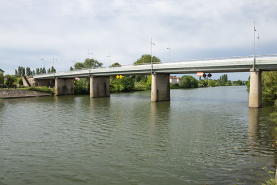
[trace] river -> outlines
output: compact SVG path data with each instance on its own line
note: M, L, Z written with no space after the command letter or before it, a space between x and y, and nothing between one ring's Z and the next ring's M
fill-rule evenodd
M272 146L274 141L272 135L274 124L268 121L269 113L273 111L273 107L267 106L260 109L248 109L248 93L245 86L232 86L228 87L203 88L183 90L179 89L171 90L171 101L165 102L150 102L150 91L114 94L109 98L91 98L87 95L78 96L43 97L0 100L0 185L51 184L67 185L76 184L145 184L149 185L174 184L233 184L237 183L248 184L259 184L261 179L266 175L263 167L273 170L275 163L275 150Z

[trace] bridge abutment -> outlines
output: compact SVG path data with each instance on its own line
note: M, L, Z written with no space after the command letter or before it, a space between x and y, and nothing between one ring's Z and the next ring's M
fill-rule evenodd
M74 93L74 79L70 79L56 78L55 81L55 94L56 96L63 95L73 95Z
M108 76L91 76L90 79L90 97L96 98L105 97L110 97L110 77Z
M249 99L249 107L252 108L258 108L262 106L262 96L261 79L261 71L258 69L253 69L253 67L250 71L250 82Z
M171 74L160 74L154 73L156 74L152 74L151 94L151 101L155 102L158 101L170 101L170 90L169 75Z

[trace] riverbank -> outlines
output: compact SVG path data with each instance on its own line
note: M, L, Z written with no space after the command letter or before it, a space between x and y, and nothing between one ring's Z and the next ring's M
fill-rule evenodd
M0 92L0 99L14 98L18 98L33 97L49 96L53 95L50 93L34 91L25 89L1 89Z

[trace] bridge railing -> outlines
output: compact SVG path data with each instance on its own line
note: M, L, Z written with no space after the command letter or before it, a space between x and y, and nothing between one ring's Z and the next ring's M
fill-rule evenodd
M255 56L251 55L248 55L250 56L242 56L224 57L213 58L195 59L178 60L174 61L155 62L152 64L174 63L185 62L203 61L208 61L221 60L238 59L243 59L252 58ZM98 69L98 70L110 68L117 68L120 66L110 66L108 67L100 67L86 68L74 70L61 71L55 72L58 73L72 73L70 74L80 71L82 71L94 69ZM255 57L258 58L273 57L277 57L277 54L273 54L271 55L256 55ZM141 64L133 65L122 65L119 67L126 67L137 66L148 65L152 65L149 63L139 63ZM55 73L47 73L43 74L35 74L36 77L48 75L50 76L52 75L53 77Z
M181 62L185 62L198 61L205 61L220 60L236 59L241 59L245 58L245 59L249 58L253 58L254 56L252 55L248 55L250 56L241 56L225 57L212 58L196 59L189 59L183 60L173 61L161 62L164 63ZM272 54L274 55L256 55L255 57L257 58L272 57L277 57L277 54Z

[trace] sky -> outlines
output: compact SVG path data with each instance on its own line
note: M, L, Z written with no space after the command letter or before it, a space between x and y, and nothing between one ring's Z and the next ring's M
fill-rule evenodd
M107 66L117 62L123 65L131 65L144 54L151 54L151 37L154 44L152 48L152 54L160 58L162 62L168 62L170 53L170 61L193 59L211 58L254 55L254 20L256 29L255 38L256 43L255 47L256 53L262 55L277 54L277 0L210 0L206 1L200 0L97 0L0 0L0 69L4 70L6 74L14 74L14 70L21 66L33 69L44 67L47 69L54 65L57 71L66 71L77 62L83 62L87 58L93 58ZM233 80L247 80L250 74L246 73L228 73L228 79ZM212 79L218 79L222 74L213 74Z

